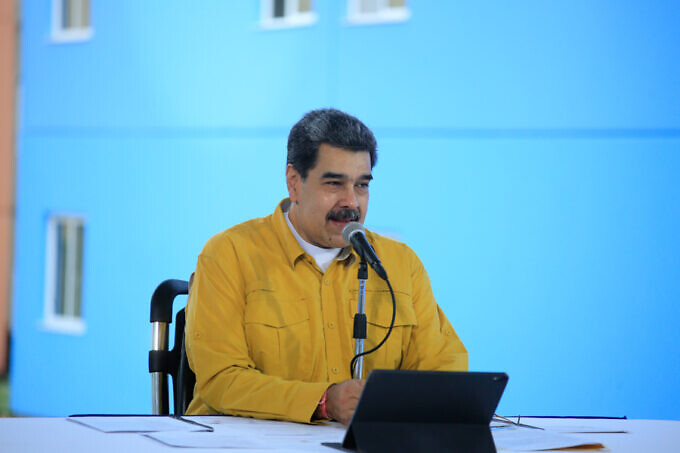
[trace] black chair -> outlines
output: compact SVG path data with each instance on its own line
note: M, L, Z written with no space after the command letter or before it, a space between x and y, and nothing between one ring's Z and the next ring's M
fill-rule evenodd
M185 314L184 308L177 312L173 350L169 350L169 345L168 337L169 325L172 321L172 306L176 296L188 294L190 282L182 280L171 279L163 281L154 291L151 301L152 347L149 353L149 369L152 379L152 413L156 415L169 415L169 399L168 376L172 376L172 387L174 403L174 415L183 415L192 399L195 380L195 376L188 364L184 342Z

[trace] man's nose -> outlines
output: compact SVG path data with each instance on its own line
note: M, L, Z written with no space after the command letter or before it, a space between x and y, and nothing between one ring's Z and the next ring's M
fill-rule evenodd
M341 201L342 207L350 208L353 209L357 209L359 206L358 198L356 194L355 189L353 185L349 185L349 187L345 189L342 200Z

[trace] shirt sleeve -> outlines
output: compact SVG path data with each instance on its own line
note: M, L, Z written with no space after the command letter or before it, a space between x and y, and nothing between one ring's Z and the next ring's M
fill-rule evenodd
M196 376L195 395L189 410L195 413L203 412L197 407L206 406L209 412L268 419L275 419L309 423L320 399L330 384L326 382L312 383L284 379L276 376L266 375L258 370L249 354L244 325L245 299L245 286L235 251L232 245L220 247L218 260L205 251L209 248L210 241L199 258L187 306L185 340L189 363Z
M401 368L408 369L443 371L468 371L468 352L449 321L434 299L429 278L422 263L415 254L409 248L411 259L411 273L413 296L413 304L417 319L417 325L412 329L410 342L405 356L402 361Z

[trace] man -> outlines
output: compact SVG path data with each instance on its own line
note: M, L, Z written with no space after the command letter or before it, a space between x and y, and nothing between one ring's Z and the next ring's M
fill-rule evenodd
M186 345L190 365L198 379L188 414L218 413L305 422L321 419L333 419L348 424L365 381L351 378L349 365L354 352L353 317L357 310L359 258L342 239L343 226L352 221L364 222L368 206L371 171L376 162L376 141L371 131L360 120L332 108L310 111L290 130L286 176L289 198L282 201L272 215L239 224L209 239L199 257L187 309ZM380 349L364 358L365 376L372 369L467 370L467 352L433 297L427 275L417 256L406 245L370 232L365 233L387 271L396 296L396 320L390 338ZM366 288L365 304L368 323L365 350L372 348L386 335L392 316L392 302L385 282L371 269Z

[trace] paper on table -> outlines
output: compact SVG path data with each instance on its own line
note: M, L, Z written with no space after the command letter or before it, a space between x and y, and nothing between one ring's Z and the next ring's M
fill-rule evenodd
M166 432L146 433L145 436L170 446L190 448L224 448L265 450L270 449L296 451L319 451L321 443L329 440L329 436L311 436L300 433L267 433L263 432L259 435L254 435L254 431L234 429L229 432Z
M628 431L620 429L613 429L595 425L596 426L575 425L570 426L556 426L544 427L544 429L560 433L573 433L577 434L582 433L590 433L597 434L612 433L610 434L619 433L627 433Z
M246 433L251 436L280 437L297 437L322 441L337 440L342 441L345 433L346 427L336 422L332 422L320 424L306 424L280 421L262 420L248 418L228 416L188 416L186 418L201 424L210 425L218 433L224 432L228 433L236 430L240 433Z
M178 447L262 449L288 449L292 451L318 451L322 442L342 442L345 429L342 425L335 423L324 425L311 425L278 421L269 421L227 416L192 416L188 418L202 424L211 425L215 431L211 433L189 432L162 432L145 434L146 436L167 445Z
M164 444L174 447L199 448L228 448L251 449L269 449L280 448L280 445L272 442L264 442L263 440L235 434L195 432L185 432L168 431L164 432L146 433L145 436L158 441Z
M202 425L193 421L176 417L164 416L117 416L77 416L69 417L68 420L108 433L141 433L167 431L182 431L186 432L199 431L213 431L210 426Z
M527 418L522 420L529 420L531 424L526 423L518 424L508 418L502 419L494 417L490 424L491 429L500 429L514 427L525 427L551 431L561 433L593 433L597 434L606 433L627 433L628 431L618 428L606 427L602 425L589 425L567 424L567 425L548 423L544 419L536 418L538 419Z
M530 451L549 450L576 447L587 449L597 450L606 448L600 443L596 443L576 437L545 430L526 428L507 428L509 429L492 430L494 441L497 448L515 451Z

